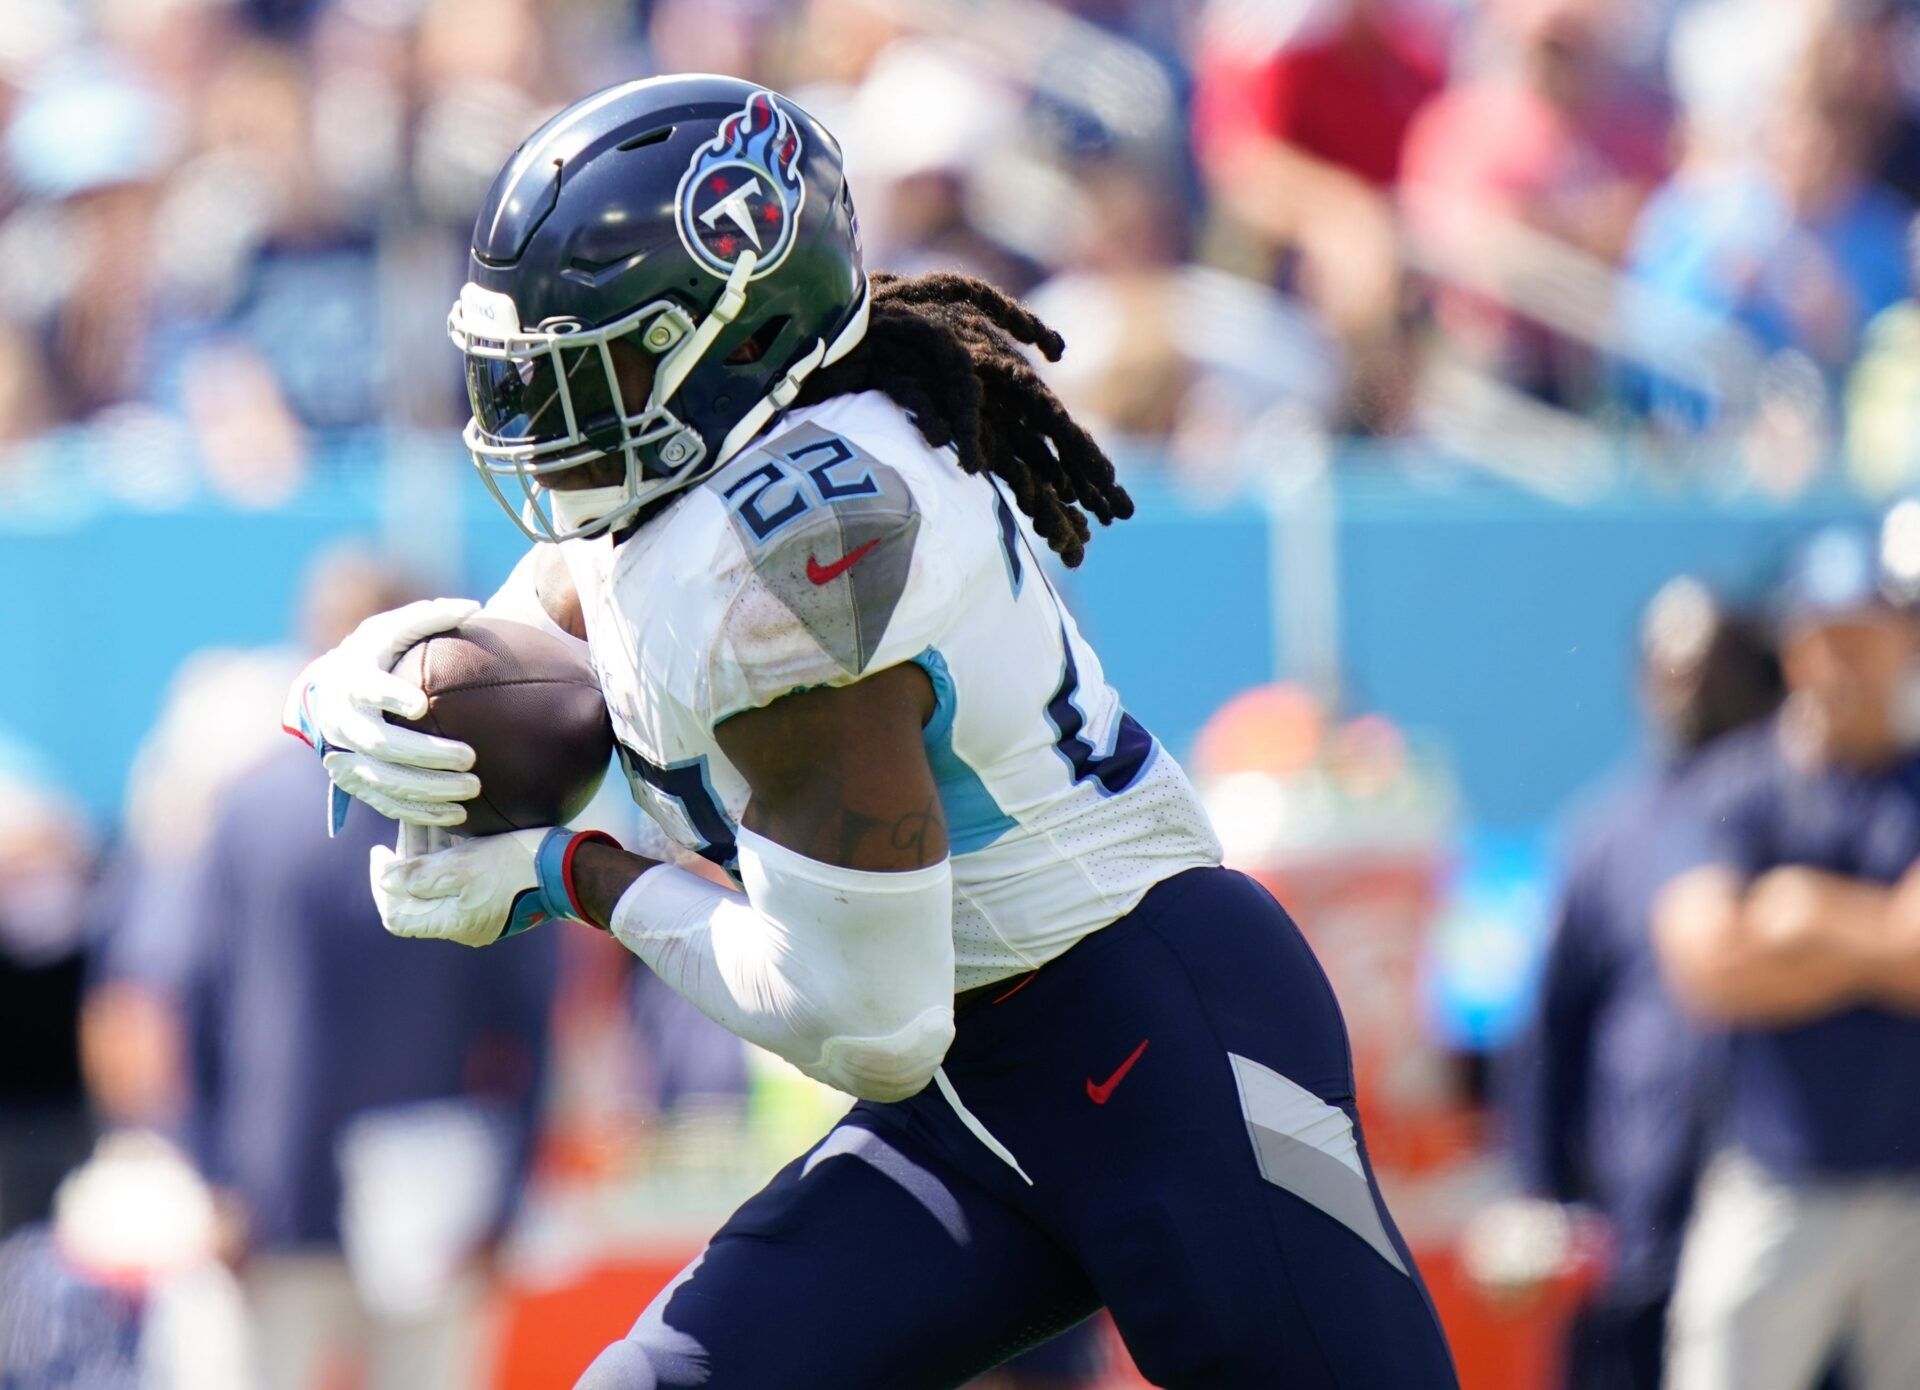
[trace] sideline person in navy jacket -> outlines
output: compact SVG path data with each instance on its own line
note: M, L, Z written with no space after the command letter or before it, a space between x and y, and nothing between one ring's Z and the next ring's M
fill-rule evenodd
M1659 973L1651 934L1652 903L1662 883L1660 842L1691 803L1702 753L1732 730L1765 716L1780 698L1777 667L1757 625L1723 609L1699 582L1683 577L1665 585L1647 609L1641 636L1642 697L1655 746L1605 788L1574 828L1534 1015L1507 1065L1502 1089L1513 1161L1523 1187L1532 1198L1584 1206L1605 1220L1613 1248L1608 1273L1570 1325L1563 1365L1567 1390L1658 1390L1666 1313L1684 1228L1704 1151L1718 1069L1716 1041L1683 1015Z
M1920 650L1913 619L1870 535L1836 530L1819 534L1796 561L1781 604L1780 656L1789 697L1778 718L1729 738L1706 762L1688 832L1667 839L1668 862L1677 873L1656 904L1655 935L1663 968L1677 996L1697 1017L1728 1029L1724 1151L1707 1173L1684 1250L1671 1318L1670 1390L1804 1390L1837 1353L1857 1390L1912 1390L1920 1375L1920 955L1920 750L1913 705Z

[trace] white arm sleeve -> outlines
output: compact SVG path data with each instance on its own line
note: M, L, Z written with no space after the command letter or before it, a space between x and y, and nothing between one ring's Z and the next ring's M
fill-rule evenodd
M833 866L807 858L743 827L737 841L744 896L669 865L648 870L624 894L613 913L612 933L674 989L731 1032L788 1060L809 1076L864 1100L897 1101L915 1094L927 1084L954 1037L951 870L948 862L905 872L872 872Z

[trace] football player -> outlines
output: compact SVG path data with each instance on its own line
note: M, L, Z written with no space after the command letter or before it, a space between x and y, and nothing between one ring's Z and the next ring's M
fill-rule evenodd
M1058 357L1060 338L993 287L954 275L867 275L836 140L789 99L724 77L681 76L626 83L577 102L533 134L502 171L481 209L450 333L465 357L473 415L465 437L481 476L537 544L486 610L582 640L604 693L635 798L681 846L727 869L739 890L562 828L447 842L477 790L470 748L389 725L382 713L418 716L425 697L389 671L407 646L474 613L472 602L441 600L374 618L298 683L291 717L321 751L335 784L406 824L399 850L375 853L372 887L389 931L480 946L550 918L608 930L684 996L732 1031L858 1099L849 1116L745 1205L579 1382L592 1390L699 1385L718 1390L881 1390L954 1385L1107 1306L1142 1373L1163 1386L1438 1389L1456 1381L1430 1299L1374 1185L1358 1127L1344 1026L1324 975L1286 913L1253 881L1220 867L1220 845L1180 766L1122 706L1051 584L1037 544L1077 566L1090 531L1133 510L1107 459L1040 381L1021 349Z

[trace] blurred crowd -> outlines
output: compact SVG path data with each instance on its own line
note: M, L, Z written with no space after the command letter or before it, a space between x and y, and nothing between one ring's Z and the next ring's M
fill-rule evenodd
M1300 432L1407 440L1556 491L1590 489L1618 461L1621 430L1643 435L1658 468L1789 494L1834 471L1879 494L1920 478L1920 311L1911 299L1910 200L1920 189L1920 25L1906 0L395 0L10 0L0 63L0 476L87 480L141 504L164 505L203 491L259 507L291 497L339 431L443 429L462 413L442 316L458 285L470 212L509 151L551 111L596 86L656 71L725 70L786 90L842 135L874 266L959 266L1031 297L1071 344L1056 386L1129 462L1213 478L1290 465ZM33 448L84 425L85 449Z
M1521 1196L1488 1207L1469 1230L1464 1249L1478 1279L1501 1297L1522 1299L1586 1266L1560 1363L1565 1390L1807 1390L1834 1386L1894 1390L1920 1378L1920 1339L1908 1294L1920 1267L1920 943L1920 771L1915 714L1920 675L1920 505L1908 500L1890 510L1878 532L1837 526L1809 537L1764 606L1742 614L1693 577L1671 581L1648 606L1639 645L1646 748L1593 794L1573 823L1531 1019L1501 1061L1494 1091Z
M1878 498L1920 488L1920 322L1912 200L1920 197L1920 6L1883 0L10 0L0 25L0 493L87 487L138 507L283 505L337 458L340 439L448 438L465 413L443 318L461 280L470 213L506 156L546 115L591 88L653 71L735 72L787 91L843 137L871 266L965 269L1025 295L1070 343L1053 384L1126 465L1210 485L1321 460L1445 459L1576 498L1625 465L1779 497L1838 480ZM0 748L0 1369L32 1364L46 1385L248 1387L247 1337L279 1349L275 1383L303 1387L356 1361L370 1386L466 1385L508 1228L532 1228L533 1265L582 1232L618 1244L630 1215L587 1198L544 1226L527 1197L606 1177L706 1175L750 1186L822 1128L822 1098L714 1031L620 955L552 935L470 959L385 940L357 883L382 826L361 812L338 841L319 836L323 777L269 716L297 664L412 587L363 555L328 556L287 646L197 656L167 696L108 844L27 749ZM1530 1029L1494 1079L1522 1199L1495 1207L1467 1245L1481 1284L1515 1295L1605 1247L1569 1344L1569 1385L1651 1385L1679 1327L1693 1385L1920 1384L1903 1305L1920 1274L1915 978L1920 939L1920 700L1914 614L1920 508L1906 503L1875 538L1826 536L1799 559L1776 604L1743 616L1692 580L1662 591L1641 633L1648 750L1575 831ZM1366 844L1370 878L1275 871L1341 988L1367 1088L1393 1113L1367 1122L1380 1160L1418 1172L1437 1142L1406 1121L1458 1101L1420 1009L1422 958L1456 806L1444 777L1391 727L1270 690L1227 709L1256 754L1195 750L1236 863ZM1031 1384L1097 1384L1098 1345L1036 1368ZM424 1166L452 1176L431 1194L407 1185ZM631 809L599 811L633 845ZM1331 436L1394 448L1302 448Z

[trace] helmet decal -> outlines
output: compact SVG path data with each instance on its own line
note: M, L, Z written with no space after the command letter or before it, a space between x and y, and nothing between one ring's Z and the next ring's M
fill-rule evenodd
M742 254L752 250L757 260L748 279L758 279L779 267L792 247L805 196L805 185L798 171L802 140L793 120L770 92L755 91L742 109L722 122L714 139L697 150L676 192L676 222L681 239L695 260L717 278L727 278Z

